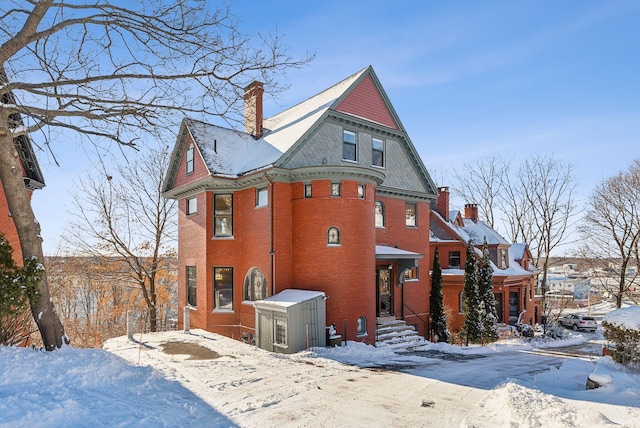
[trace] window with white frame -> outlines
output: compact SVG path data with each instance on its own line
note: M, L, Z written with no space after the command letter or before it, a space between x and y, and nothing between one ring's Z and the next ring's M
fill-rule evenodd
M233 236L233 194L219 194L214 196L214 237L228 237Z
M336 227L330 227L327 232L327 244L330 245L339 245L340 243L340 233L338 228Z
M197 305L197 294L196 267L194 266L186 266L186 287L187 303L189 306L196 307Z
M372 140L372 166L384 167L384 141L381 139L373 137Z
M364 199L365 197L365 189L364 185L360 184L359 186L358 184L358 198L360 199Z
M233 310L233 267L214 267L213 278L213 310Z
M304 197L307 198L311 198L312 196L312 185L310 184L305 184L304 187Z
M256 189L256 207L262 207L267 206L268 202L268 191L266 187L264 188L260 188Z
M357 161L357 154L356 133L348 130L343 130L343 154L342 156L344 160Z
M197 213L197 199L198 198L195 197L187 199L186 214L188 215L192 215Z
M381 228L385 227L385 219L384 206L381 201L376 201L375 204L375 227Z
M341 187L340 183L331 183L331 196L334 197L339 197L341 194Z
M287 347L287 323L285 319L275 318L274 321L274 339L275 344L283 347Z
M417 225L417 207L415 203L408 203L407 201L406 206L406 226L411 227L416 227Z

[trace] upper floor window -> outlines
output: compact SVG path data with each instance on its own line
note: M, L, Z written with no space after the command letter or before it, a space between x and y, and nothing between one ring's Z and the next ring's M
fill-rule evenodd
M406 226L415 227L417 226L417 207L415 203L406 203Z
M259 268L256 267L249 269L245 277L244 284L244 295L243 299L246 301L253 301L260 300L267 297L266 292L266 283L264 275L262 271Z
M341 188L340 183L332 183L331 186L331 196L334 197L339 197L341 193Z
M330 245L339 245L340 243L340 236L339 229L336 227L330 227L327 232L327 244Z
M267 206L268 202L268 193L267 188L258 188L260 189L256 189L256 207L262 207Z
M360 199L364 199L365 197L365 189L364 185L360 185L362 184L358 185L358 198Z
M187 199L186 214L189 215L196 214L197 212L197 199L198 198L195 197Z
M304 197L307 198L311 198L312 196L312 185L310 184L305 184L304 187Z
M450 251L449 254L449 268L460 267L460 251Z
M189 174L193 172L194 170L194 145L190 144L186 152L186 158L185 162L186 168L186 173Z
M190 306L197 307L196 291L197 293L196 270L196 266L186 266L186 288L187 304Z
M357 161L356 138L356 133L348 130L343 130L343 160Z
M221 194L214 196L214 236L219 237L233 236L233 194Z
M375 203L375 227L381 227L379 228L385 227L385 224L384 207L382 203L383 202L377 201Z
M372 165L382 167L384 167L384 141L377 138L372 138Z
M233 310L233 267L214 267L213 290L213 309Z

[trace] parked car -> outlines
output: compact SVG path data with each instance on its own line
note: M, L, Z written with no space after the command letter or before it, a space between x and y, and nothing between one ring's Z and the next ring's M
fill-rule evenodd
M585 330L590 332L594 332L597 328L597 322L593 317L589 316L582 315L576 314L569 314L559 318L557 322L564 327L573 329L575 331L581 330Z

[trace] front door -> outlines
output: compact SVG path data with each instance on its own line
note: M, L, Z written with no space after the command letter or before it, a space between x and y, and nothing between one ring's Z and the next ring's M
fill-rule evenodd
M377 279L377 316L381 317L393 315L393 304L391 282L391 271L388 269L377 269L376 273Z

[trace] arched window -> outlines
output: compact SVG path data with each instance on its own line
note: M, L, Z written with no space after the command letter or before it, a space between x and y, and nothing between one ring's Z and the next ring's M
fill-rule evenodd
M254 267L249 269L245 277L243 289L244 297L242 298L246 301L253 301L260 300L267 297L266 288L266 281L263 273L258 267Z
M338 228L336 227L330 227L327 232L327 244L330 245L339 245L340 243L340 233Z
M375 227L377 227L381 228L385 227L385 221L384 206L381 201L376 201L375 204Z
M367 335L367 321L365 316L360 316L357 320L357 327L356 332L357 330L357 336L363 336Z

